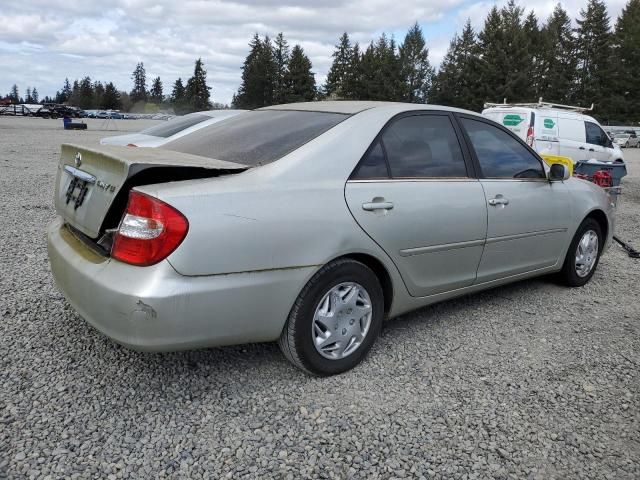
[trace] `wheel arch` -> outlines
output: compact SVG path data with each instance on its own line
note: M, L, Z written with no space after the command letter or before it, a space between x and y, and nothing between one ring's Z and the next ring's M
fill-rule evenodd
M590 211L585 218L593 218L599 225L601 229L603 236L604 241L608 238L609 224L607 216L603 210L599 209L595 209Z
M379 280L382 287L384 299L384 311L386 317L391 310L394 294L393 284L390 273L382 262L374 256L366 253L349 253L333 259L334 260L348 258L359 262L365 265L371 269Z

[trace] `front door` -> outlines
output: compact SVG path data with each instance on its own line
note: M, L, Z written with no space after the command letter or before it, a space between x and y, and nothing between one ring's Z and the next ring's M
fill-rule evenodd
M482 255L487 223L487 211L484 193L479 181L471 176L468 160L463 153L457 129L450 114L412 112L394 120L388 124L363 158L345 188L345 197L351 213L364 231L381 246L397 266L410 294L414 296L426 296L471 285L476 280L476 272Z
M570 214L568 210L570 204L568 190L562 182L548 182L541 160L528 147L504 130L480 119L462 116L461 122L470 140L481 172L481 183L483 187L488 209L487 238L476 281L480 283L555 265L561 260L560 256L567 239Z

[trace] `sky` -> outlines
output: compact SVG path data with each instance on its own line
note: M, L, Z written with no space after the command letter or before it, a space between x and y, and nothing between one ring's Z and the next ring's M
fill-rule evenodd
M17 2L2 0L0 4L0 96L8 93L15 82L23 96L27 87L37 87L40 97L53 94L62 87L65 77L72 80L89 75L93 80L113 81L119 89L128 91L132 88L131 74L138 62L144 62L148 80L160 75L167 95L178 76L185 80L192 75L195 58L203 58L214 102L229 103L240 82L241 67L248 50L247 44L254 33L273 37L282 31L290 45L300 44L311 59L318 84L324 83L335 45L342 32L347 31L352 39L365 45L385 32L401 42L408 28L417 21L422 28L429 48L431 64L439 65L454 34L460 31L468 17L476 30L481 29L486 14L493 5L503 6L507 1L423 0L137 0L24 0ZM533 10L540 19L546 19L557 2L553 0L519 0L527 11ZM569 0L561 3L574 20L586 5L586 0ZM625 4L625 0L609 0L607 4L612 26Z

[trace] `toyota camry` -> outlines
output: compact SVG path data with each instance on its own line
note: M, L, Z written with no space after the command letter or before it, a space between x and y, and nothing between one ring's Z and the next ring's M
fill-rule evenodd
M286 358L310 374L329 375L344 372L360 362L375 342L383 321L428 304L534 276L553 274L568 287L582 286L590 280L613 233L613 201L604 189L570 176L566 165L546 166L537 154L511 131L475 113L440 106L369 102L318 102L274 106L245 112L155 149L100 146L63 145L56 183L55 200L58 216L48 228L49 257L55 281L75 310L98 330L122 345L139 350L164 351L277 340Z

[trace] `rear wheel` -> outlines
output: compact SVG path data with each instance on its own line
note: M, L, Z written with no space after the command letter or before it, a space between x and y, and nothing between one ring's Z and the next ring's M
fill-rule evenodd
M564 285L572 287L577 287L585 285L592 277L597 267L602 249L603 243L602 232L598 223L592 218L586 218L579 227L572 241L566 256L560 275L560 279Z
M356 366L366 355L379 333L384 315L384 303L382 287L374 272L365 265L352 259L338 259L324 266L305 286L295 302L279 340L280 349L291 363L313 375L324 376L342 373Z

